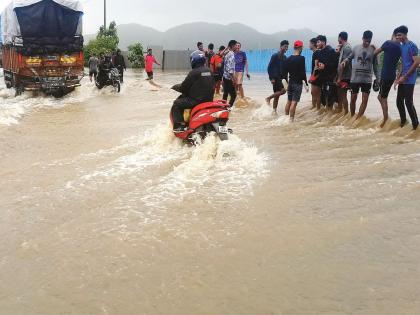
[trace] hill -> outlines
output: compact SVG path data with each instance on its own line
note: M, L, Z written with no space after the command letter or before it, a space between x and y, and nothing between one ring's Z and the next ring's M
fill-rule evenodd
M120 39L120 47L125 50L130 44L137 42L141 42L144 47L151 46L162 46L166 49L174 49L178 50L191 49L195 49L196 42L201 41L206 44L212 42L217 46L222 45L226 45L230 39L235 39L241 42L245 49L252 49L277 48L281 40L287 39L291 42L298 39L308 42L310 38L314 37L318 34L308 29L292 30L283 31L272 34L268 34L262 33L248 26L238 23L234 23L226 25L211 23L197 22L177 26L163 32L138 24L122 24L117 26ZM96 35L85 35L86 43Z

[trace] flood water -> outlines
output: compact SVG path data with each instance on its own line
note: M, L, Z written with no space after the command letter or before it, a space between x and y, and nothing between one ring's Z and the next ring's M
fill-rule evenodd
M86 80L76 92L60 100L27 94L14 98L13 93L2 88L0 94L0 314L288 314L420 314L420 131L411 132L411 124L400 130L394 92L390 95L391 121L379 130L381 111L374 93L371 98L366 117L359 121L309 110L309 94L304 94L295 123L290 124L284 116L272 117L270 109L263 100L271 90L266 76L256 74L245 86L249 99L239 102L232 113L229 125L235 133L226 143L209 136L199 147L188 147L173 137L168 121L168 113L173 100L178 94L168 88L184 78L180 73L158 73L155 80L162 88L152 87L140 73L129 72L120 95L108 90L99 91ZM420 89L418 85L414 101L420 110Z

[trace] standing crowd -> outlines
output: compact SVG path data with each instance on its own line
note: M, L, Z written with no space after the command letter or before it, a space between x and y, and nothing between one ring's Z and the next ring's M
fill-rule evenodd
M419 124L418 118L413 100L413 94L420 62L418 55L418 49L414 42L408 39L408 28L402 25L394 30L391 39L385 42L378 48L372 45L373 33L368 30L363 33L361 44L352 47L348 41L348 32L341 32L338 36L338 47L334 49L328 45L326 36L322 35L310 40L309 47L313 51L311 75L309 80L311 84L312 106L320 111L322 105L331 111L337 103L335 111L346 115L350 112L351 116L356 116L356 120L362 117L366 110L370 94L372 89L379 93L378 99L383 111L382 128L389 118L388 111L388 96L392 87L398 88L396 104L400 115L402 128L407 122L407 111L410 117L413 129L416 130ZM269 78L273 86L274 93L266 99L268 105L273 100L273 114L277 113L278 102L281 95L288 93L288 100L285 112L293 120L296 106L300 99L303 83L307 85L305 63L304 57L300 56L303 43L299 41L294 42L294 54L286 59L286 53L289 48L289 41L281 41L279 52L273 55L268 66ZM362 98L359 109L356 115L356 103L361 92ZM348 91L351 92L350 103L348 99ZM381 64L378 60L381 55Z
M393 87L398 90L396 103L400 116L402 128L407 122L406 111L410 117L414 131L418 127L419 123L413 100L413 94L417 76L417 69L420 63L417 45L408 39L408 27L400 26L393 31L391 39L384 42L381 47L376 47L372 44L373 32L368 30L363 33L361 43L352 47L348 41L349 37L347 32L340 32L338 36L338 44L335 49L328 45L326 36L321 35L310 40L309 47L313 52L311 69L306 69L305 57L301 55L305 44L299 40L293 42L293 53L289 57L285 56L289 49L289 42L285 40L281 42L279 51L272 56L267 69L269 79L273 88L273 94L266 98L267 103L273 106L273 115L276 115L280 97L287 93L287 102L284 110L292 122L303 90L311 85L312 104L313 108L319 110L323 107L329 110L346 115L350 113L357 120L364 116L372 89L379 93L378 98L383 114L382 128L389 119L388 108L388 99L390 91ZM223 100L229 100L230 106L234 104L238 94L243 98L244 94L243 84L244 73L249 79L247 55L241 49L241 43L231 39L227 47L221 46L216 53L213 44L207 45L209 50L205 51L201 42L197 43L197 52L203 52L207 59L207 64L213 75L215 82L215 93L220 94L223 87ZM357 111L357 103L361 93L361 100ZM310 72L310 77L308 81L306 74Z

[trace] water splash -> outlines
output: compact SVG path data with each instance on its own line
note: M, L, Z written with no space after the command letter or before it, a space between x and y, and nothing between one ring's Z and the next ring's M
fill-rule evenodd
M268 175L267 164L268 158L265 154L259 153L256 147L245 143L233 134L228 141L221 141L214 135L206 138L202 144L194 148L190 157L184 160L169 173L150 186L142 200L148 207L161 207L173 202L180 202L188 198L197 198L214 203L238 200L245 195L252 195L253 187L259 179Z

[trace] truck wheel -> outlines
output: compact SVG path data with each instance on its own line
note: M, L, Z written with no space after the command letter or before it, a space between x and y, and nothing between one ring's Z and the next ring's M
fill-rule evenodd
M59 99L57 98L62 98L65 94L63 89L59 89L59 90L53 92L52 94L55 98Z

